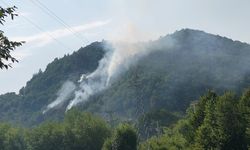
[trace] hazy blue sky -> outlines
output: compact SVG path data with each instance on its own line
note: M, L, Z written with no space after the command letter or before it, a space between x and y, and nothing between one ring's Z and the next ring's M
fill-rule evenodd
M5 31L6 35L15 40L25 40L26 44L22 47L17 49L13 54L21 61L17 64L14 64L12 69L8 70L0 70L0 93L18 91L40 68L44 70L47 64L52 61L55 57L61 57L65 54L70 53L94 41L99 41L103 39L114 40L124 40L131 41L156 39L160 36L185 28L189 28L203 30L207 32L217 34L245 42L250 43L250 8L250 0L39 0L71 27L70 31L57 21L39 8L34 2L37 4L37 0L0 0L0 6L6 7L6 4L11 6L14 5L18 7L18 13L22 14L13 21L7 21L5 26L1 26L1 30ZM39 26L35 26L27 20L31 20L35 24ZM71 32L76 31L77 36Z

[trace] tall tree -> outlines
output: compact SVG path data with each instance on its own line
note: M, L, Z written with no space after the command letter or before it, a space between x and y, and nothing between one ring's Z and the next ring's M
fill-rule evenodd
M200 98L198 102L194 102L187 111L188 111L188 124L186 124L186 127L188 127L188 130L184 130L185 132L183 133L186 138L189 141L187 142L193 143L194 141L194 137L197 129L203 124L204 124L204 120L207 112L211 110L209 110L205 111L209 101L212 105L211 101L212 102L215 102L215 99L217 99L217 97L216 93L212 91L208 91L208 93L201 97ZM206 117L207 121L209 120L208 116Z
M62 125L57 123L49 122L51 123L45 123L29 131L27 135L26 140L28 147L29 150L56 150L54 149L60 150L64 148L63 141L64 135L62 127Z
M249 150L250 148L250 89L249 89L245 91L240 100L239 104L239 108L241 116L241 122L243 126L242 128L245 129L245 140L249 142L246 143L248 147Z
M27 149L26 146L26 144L24 138L24 131L21 129L10 126L12 125L6 124L0 124L0 149L3 150L22 150Z
M92 115L88 113L80 112L76 110L73 109L68 112L67 113L65 117L64 124L64 129L65 135L64 133L65 139L64 137L65 150L99 150L103 147L102 146L105 141L110 135L110 131L109 127L106 123L105 121L98 117Z
M205 117L203 122L200 127L196 130L195 140L196 148L201 149L220 149L220 137L221 139L220 131L216 128L217 126L216 120L215 109L217 99L216 97L212 97L206 102L205 109Z
M217 122L219 131L221 131L222 135L224 136L222 140L221 139L222 145L221 149L227 150L242 149L246 149L245 132L245 128L242 121L241 120L242 115L244 115L239 112L238 106L239 100L233 93L229 92L228 92L223 95L219 97L216 107Z
M11 41L4 35L4 31L0 30L0 69L6 68L7 69L12 66L11 65L9 62L10 61L14 63L19 61L11 55L10 52L12 51L23 44L25 42L21 42ZM16 11L17 7L2 8L0 5L0 24L3 25L5 25L4 24L6 17L10 16L13 21L15 15L16 16L18 15L15 13L15 9Z

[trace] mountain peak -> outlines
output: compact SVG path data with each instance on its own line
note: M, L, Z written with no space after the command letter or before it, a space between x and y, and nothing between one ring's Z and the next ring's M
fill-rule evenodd
M173 34L171 34L172 37L179 38L187 38L202 37L206 36L208 38L212 38L210 37L216 38L214 37L219 37L223 38L222 36L216 35L209 33L205 32L201 30L192 29L188 28L185 28L183 29L175 31Z
M239 40L234 40L230 38L226 37L222 35L215 34L206 32L202 30L186 28L183 28L183 29L175 31L174 33L169 36L176 38L177 39L181 39L190 38L194 40L196 39L205 40L209 39L215 41L215 40L219 40L229 43L233 43L233 42L247 46L248 45L249 47L249 44L245 42L237 41Z

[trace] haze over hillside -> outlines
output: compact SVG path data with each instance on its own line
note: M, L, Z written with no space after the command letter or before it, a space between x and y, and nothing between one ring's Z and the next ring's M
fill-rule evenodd
M222 35L234 40L239 40L245 42L250 43L249 30L250 22L248 18L250 18L249 7L250 1L246 0L241 1L229 0L207 0L203 1L197 0L191 0L187 1L179 0L107 0L102 1L98 0L81 1L77 0L74 1L62 0L59 5L57 1L46 0L40 1L43 6L39 5L38 1L24 0L25 1L16 0L10 1L4 0L0 2L0 6L5 7L14 5L18 7L17 13L20 15L13 20L15 21L6 21L2 29L10 39L27 42L12 53L19 61L19 63L13 64L13 68L7 71L2 70L0 74L0 78L2 86L0 86L0 94L13 91L18 92L21 87L31 78L33 73L37 72L41 68L44 72L46 65L56 57L61 57L65 54L70 54L74 51L95 41L110 40L144 41L150 39L154 40L167 33L171 33L182 28L192 28L206 31L210 33ZM48 12L44 6L55 14L69 26L67 27L63 24L53 15ZM25 17L34 23L32 25ZM64 11L66 7L68 11Z
M75 52L71 55L66 55L62 58L57 58L49 64L44 72L40 71L34 75L30 81L20 90L19 94L9 93L0 96L0 119L3 121L8 121L28 126L36 124L48 119L61 119L65 113L66 109L72 106L85 111L89 111L100 115L106 117L111 113L122 120L138 119L144 113L162 109L175 113L183 114L191 101L196 100L210 88L218 92L222 92L226 90L233 90L239 92L250 85L250 81L249 77L250 69L247 64L250 64L250 45L223 37L206 33L202 31L187 29L183 29L172 34L162 37L155 41L131 44L112 44L106 41L99 42L95 42ZM74 105L71 105L75 99Z
M250 38L249 34L250 20L250 0L244 0L145 0L63 0L59 1L49 0L0 0L0 130L0 150L250 150Z

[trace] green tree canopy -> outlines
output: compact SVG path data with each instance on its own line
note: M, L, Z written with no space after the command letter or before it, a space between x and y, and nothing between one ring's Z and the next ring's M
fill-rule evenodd
M137 150L137 135L135 130L131 125L127 124L120 124L115 130L111 138L110 138L106 140L102 149L105 150Z
M99 150L101 149L104 142L110 135L110 129L106 122L98 117L92 115L88 113L80 112L76 110L71 110L71 111L67 113L65 118L64 125L64 134L65 136L64 141L65 147L63 147L67 150Z
M209 91L206 95L202 96L198 102L192 104L188 110L188 114L186 118L182 119L176 124L172 127L166 129L164 134L159 137L153 137L140 145L140 149L144 150L148 148L153 149L161 150L176 149L195 149L199 150L204 149L209 149L213 150L217 149L226 150L236 150L240 149L245 150L250 148L249 137L249 130L250 96L250 88L240 97L231 92L227 92L222 95L218 96L213 92Z
M19 129L20 128L15 128L11 126L8 124L0 124L0 149L3 150L22 150L26 149L26 144L24 138L24 134L23 130Z
M62 124L60 124L51 122L49 123L44 123L28 132L27 135L26 140L28 144L28 149L31 150L53 150L57 149L58 150L63 149L64 145L63 144L64 134L62 126Z

